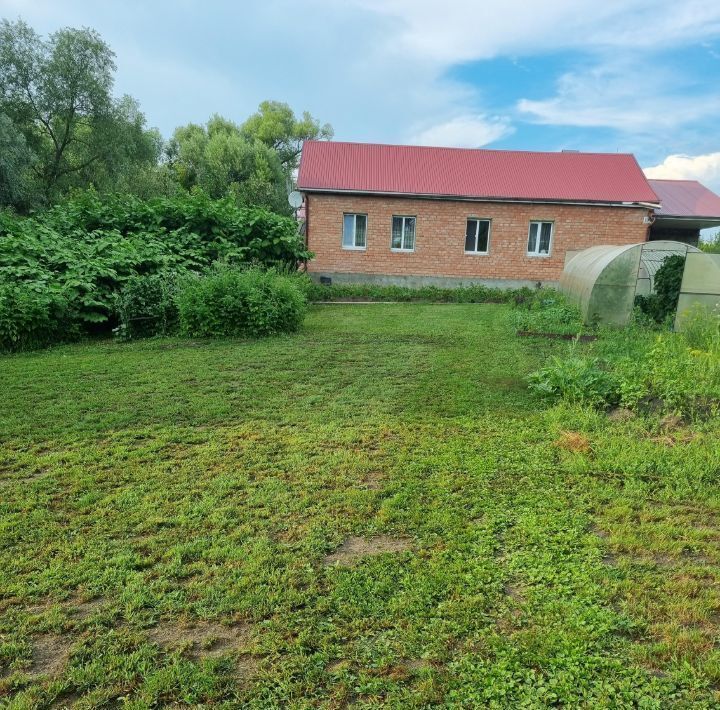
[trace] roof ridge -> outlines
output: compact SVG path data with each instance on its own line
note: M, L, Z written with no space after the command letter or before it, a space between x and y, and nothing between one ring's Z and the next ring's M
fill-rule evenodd
M439 145L423 145L407 143L389 143L354 141L308 139L303 143L368 146L377 147L406 148L416 150L441 150L464 151L477 151L503 153L517 153L541 155L571 155L630 156L635 157L633 153L629 152L585 151L572 149L546 150L492 148L478 147L443 146Z

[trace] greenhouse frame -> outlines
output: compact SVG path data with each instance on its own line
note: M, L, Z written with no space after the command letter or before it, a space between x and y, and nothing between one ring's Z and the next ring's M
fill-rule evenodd
M717 309L720 302L720 256L702 252L694 246L675 241L659 240L629 245L600 245L570 255L560 279L560 290L580 308L584 322L624 326L629 322L637 295L647 295L653 292L655 274L667 257L675 254L683 256L686 260L675 327L681 327L684 316L696 303L712 310Z

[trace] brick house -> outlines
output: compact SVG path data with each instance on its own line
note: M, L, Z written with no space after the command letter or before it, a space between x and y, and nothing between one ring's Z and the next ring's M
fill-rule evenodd
M307 244L316 257L307 265L314 278L329 278L334 281L450 285L479 282L493 285L556 284L562 271L567 254L599 244L633 244L654 238L664 201L645 177L633 155L568 152L533 152L459 149L313 141L304 145L297 183L304 196ZM692 217L666 214L661 219L673 217L672 228L697 242L697 228L720 223L720 198L698 184L705 191L704 214L693 213L692 200L680 201ZM675 189L664 184L665 192Z

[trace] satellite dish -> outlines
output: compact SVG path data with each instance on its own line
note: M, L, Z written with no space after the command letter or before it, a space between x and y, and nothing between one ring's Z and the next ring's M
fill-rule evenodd
M296 209L302 206L303 199L301 193L295 190L290 192L288 196L288 201L291 207Z

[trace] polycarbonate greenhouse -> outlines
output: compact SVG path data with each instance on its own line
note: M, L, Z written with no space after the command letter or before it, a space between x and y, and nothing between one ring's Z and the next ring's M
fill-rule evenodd
M685 256L690 252L701 253L697 248L679 242L659 240L631 245L601 245L584 250L571 257L566 264L560 280L560 289L573 302L579 306L586 323L626 325L631 315L636 295L646 295L652 292L655 274L666 258L674 254Z

